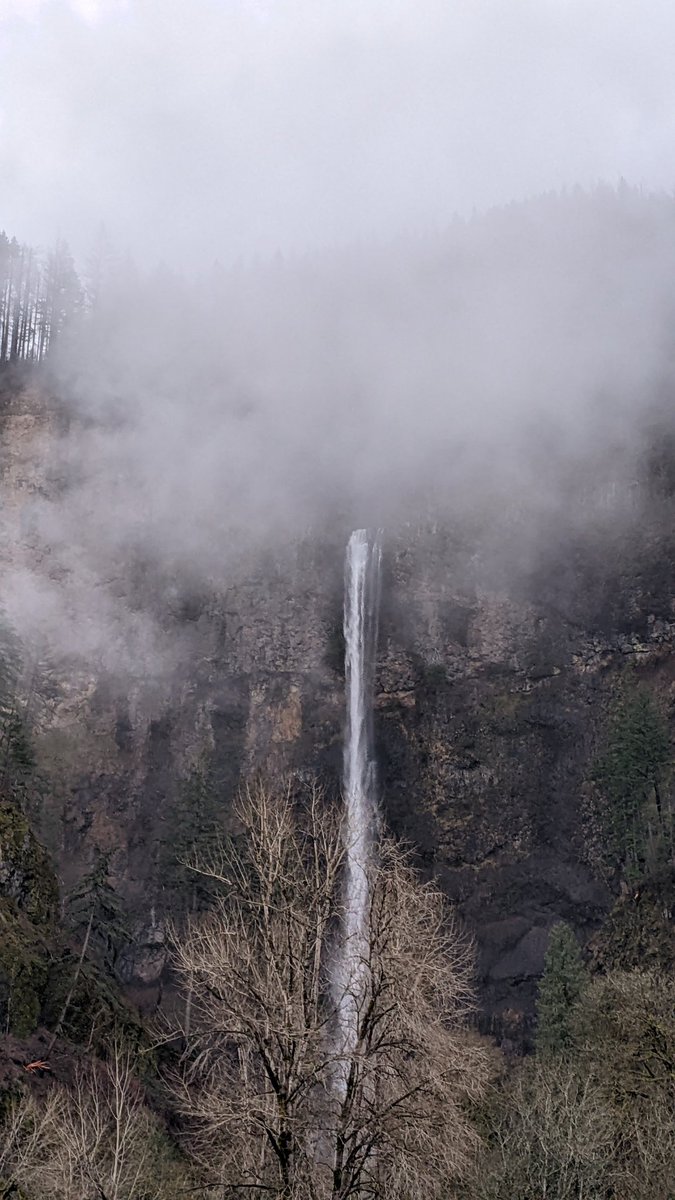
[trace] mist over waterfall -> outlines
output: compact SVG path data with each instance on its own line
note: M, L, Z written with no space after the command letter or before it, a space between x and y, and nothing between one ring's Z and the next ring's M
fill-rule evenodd
M381 547L379 534L372 535L364 529L352 532L346 551L344 609L345 664L347 717L344 752L344 774L346 867L342 961L338 965L341 1039L345 1050L349 1050L355 1038L363 969L365 925L368 900L368 867L376 832L377 812L373 742L372 698L378 620Z

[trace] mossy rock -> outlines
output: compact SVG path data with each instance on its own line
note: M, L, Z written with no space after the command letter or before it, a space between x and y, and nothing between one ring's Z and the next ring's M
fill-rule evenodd
M38 932L18 911L12 902L0 899L0 1026L17 1036L26 1037L38 1027L47 982L49 954L48 948Z
M94 1050L103 1050L115 1035L141 1054L148 1069L154 1066L154 1056L149 1051L150 1041L142 1023L132 1008L123 1000L114 981L92 964L84 963L63 1020L61 1032L64 1037L77 1044L87 1044ZM41 1016L43 1024L53 1029L59 1020L77 968L77 956L68 951L59 961L49 964L44 994L45 998Z
M603 971L641 969L653 969L667 973L675 971L675 933L673 929L672 913L675 906L675 877L668 886L664 880L639 885L618 899L602 927L594 937L590 947L595 967Z
M26 818L17 808L5 802L0 804L0 896L13 901L32 923L46 925L53 919L58 901L58 886L47 852L34 835Z
M524 713L526 709L526 700L522 693L515 690L509 691L496 691L488 697L485 707L485 719L487 723L488 730L498 735L515 735L522 734L524 729Z
M448 681L447 670L444 664L439 662L419 662L417 670L419 681L422 688L432 694L442 691L447 685Z

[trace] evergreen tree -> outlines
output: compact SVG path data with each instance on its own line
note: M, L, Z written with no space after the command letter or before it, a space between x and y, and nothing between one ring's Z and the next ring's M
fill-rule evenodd
M30 734L25 705L19 698L19 682L22 671L22 649L18 639L2 613L0 613L0 787L3 793L21 802L27 778L35 768L35 760Z
M61 239L47 257L0 231L0 366L5 363L28 362L35 363L44 359L51 345L82 310L84 294L69 248Z
M663 788L671 755L671 748L668 727L652 698L643 690L623 699L612 714L605 753L595 762L594 778L608 802L607 833L611 858L625 869L637 873L643 868L648 823L646 809L649 802L653 801L654 815L662 833L670 832L670 808L664 801Z
M565 1055L573 1045L573 1020L575 1009L587 983L587 975L575 935L568 925L561 922L553 927L545 960L544 973L540 982L537 1010L538 1019L537 1040L537 1051L543 1055Z
M188 865L196 858L204 859L217 847L223 836L222 806L207 763L192 769L183 782L172 813L169 835L160 852L160 875L165 891L169 894L168 905L173 914L190 911L194 912L210 906L214 891L213 881L207 880Z
M113 971L122 945L129 940L129 933L121 901L110 881L110 852L103 852L96 846L93 865L71 892L67 901L69 924L81 944L80 951L66 996L52 1034L47 1053L48 1058L62 1029L72 1003L85 960L93 947L97 949L99 958L108 970Z
M81 310L83 301L82 289L68 245L65 241L59 240L47 259L45 270L45 282L43 306L44 344L44 354L51 348Z
M91 941L98 949L99 956L107 970L113 970L122 945L129 941L129 932L124 915L123 905L110 880L110 851L104 852L97 847L91 869L81 879L68 898L70 924L79 939L88 945Z

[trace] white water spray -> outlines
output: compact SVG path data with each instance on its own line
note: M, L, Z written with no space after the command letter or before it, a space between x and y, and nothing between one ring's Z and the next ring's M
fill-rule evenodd
M345 900L343 932L344 942L338 972L340 1037L343 1051L349 1052L357 1038L358 1018L364 981L368 895L368 869L375 836L377 809L373 747L372 696L378 619L381 548L378 536L370 536L366 530L357 530L351 536L347 548L345 578L344 622L347 719L344 754L344 772L346 859Z

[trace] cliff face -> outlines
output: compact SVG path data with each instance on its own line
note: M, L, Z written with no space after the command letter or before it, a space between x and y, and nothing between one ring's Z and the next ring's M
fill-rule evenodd
M410 840L424 870L438 878L478 942L484 1027L520 1044L527 1032L550 926L563 917L588 943L615 901L603 857L590 777L612 701L624 683L642 682L669 711L673 692L675 627L672 544L659 506L617 529L612 522L538 539L536 552L522 555L522 530L506 525L500 548L447 522L394 529L386 532L375 706L382 809L392 830ZM217 799L215 821L227 827L235 789L251 772L317 772L331 789L340 787L344 711L341 624L344 527L290 542L273 554L253 553L221 584L161 585L146 575L140 595L132 579L117 588L123 604L145 604L167 640L181 643L181 659L159 688L151 678L127 683L70 654L53 657L50 699L35 711L38 762L45 782L33 821L55 856L65 886L82 874L96 846L110 852L113 878L133 914L136 939L119 966L128 987L151 1007L164 966L163 921L177 901L171 875L180 839L189 835L194 794L186 784L206 763ZM53 416L27 397L5 420L3 496L16 524L2 551L8 564L19 552L48 572L44 546L20 537L21 511L42 480Z
M453 581L453 553L441 534L416 539L393 556L384 627L389 629L376 701L384 807L391 825L411 840L453 900L478 941L480 978L486 1027L519 1043L527 1035L551 925L561 918L570 922L587 944L614 902L612 875L607 869L596 796L591 782L593 762L605 745L608 714L625 688L646 687L670 713L673 693L672 557L662 535L645 529L602 547L590 539L572 538L502 587L480 561L473 561L461 589Z

